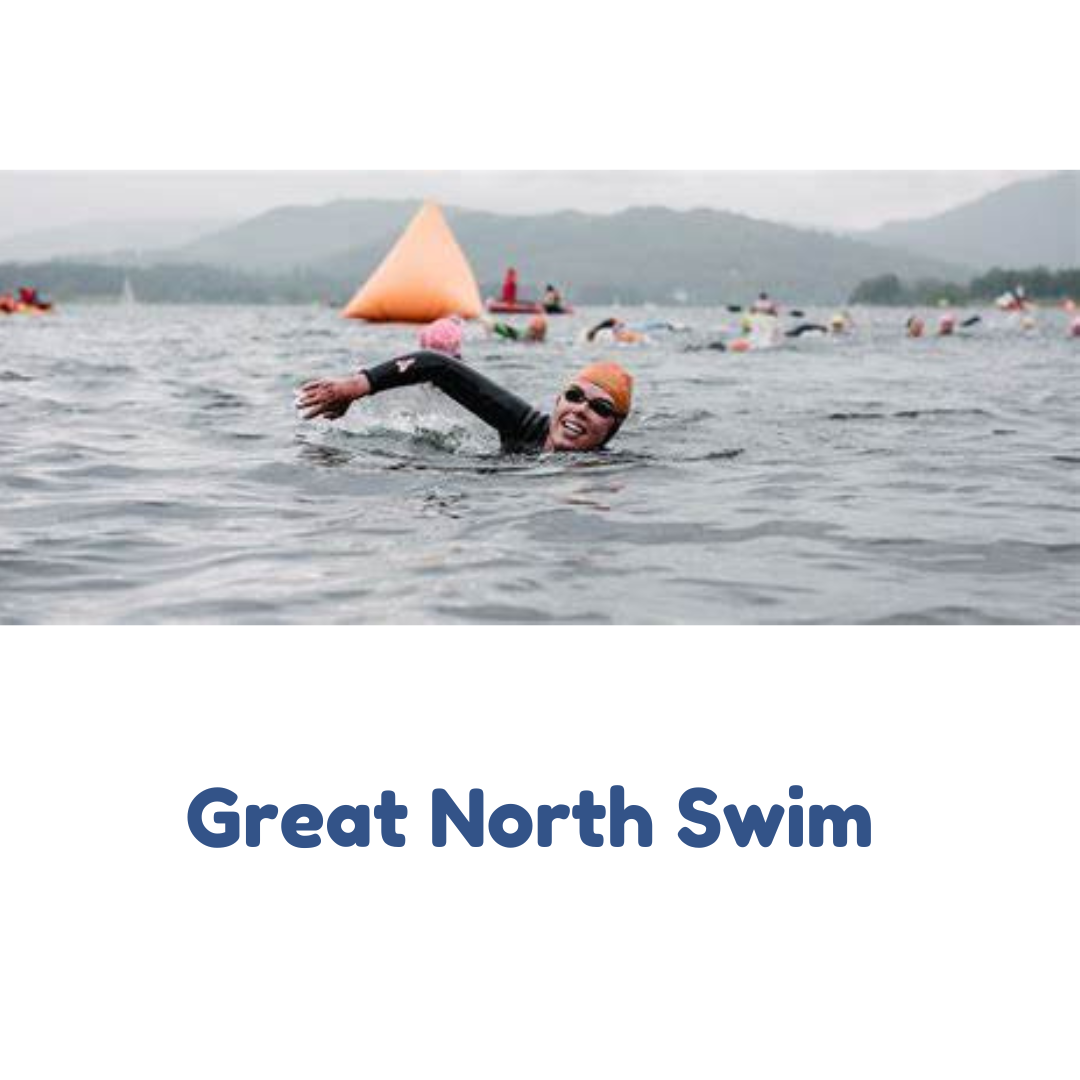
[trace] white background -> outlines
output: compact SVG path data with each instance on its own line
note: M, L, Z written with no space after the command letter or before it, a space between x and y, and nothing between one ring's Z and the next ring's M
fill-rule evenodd
M605 631L550 630L182 631L176 630L4 634L5 1053L13 1076L545 1076L715 1074L758 1076L1067 1075L1075 1004L1075 637L1052 631ZM451 829L446 849L430 845L430 790L443 785L465 806L469 787L483 787L488 805L570 802L586 787L602 802L613 783L653 814L655 843L587 849L568 822L557 822L553 847L470 848ZM292 849L268 821L261 848L206 849L188 833L185 811L196 793L219 784L237 792L240 803L373 804L387 787L409 806L405 847ZM874 818L872 847L820 848L738 848L726 828L715 846L696 851L678 842L678 797L688 786L711 786L723 804L784 803L789 784L802 783L806 802L863 803Z
M6 1076L494 1076L1062 1076L1075 1074L1075 631L374 630L333 632L7 631L0 635L4 857L1 1069ZM709 13L677 0L649 8L550 1L511 17L505 4L307 4L276 9L224 3L4 6L3 101L33 119L6 126L1 168L1075 168L1075 13L1037 0L1006 14L939 2L728 5ZM426 810L432 787L484 787L489 804L572 801L583 786L602 796L614 782L654 814L654 847L587 850L562 823L551 849L431 848ZM406 848L292 850L270 824L262 848L203 849L186 830L186 807L198 790L220 783L252 802L372 802L389 787L410 807ZM712 786L723 803L780 803L793 782L813 801L862 802L874 817L873 847L737 849L726 830L716 847L698 851L678 843L677 796L690 785ZM14 18L48 20L48 33L10 33Z

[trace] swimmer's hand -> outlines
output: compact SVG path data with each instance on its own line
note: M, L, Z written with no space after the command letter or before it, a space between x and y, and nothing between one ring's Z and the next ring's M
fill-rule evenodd
M303 419L309 420L321 417L331 420L337 420L344 416L354 402L370 394L371 388L367 375L362 373L356 377L339 380L319 380L307 383L301 389L297 407L303 411Z

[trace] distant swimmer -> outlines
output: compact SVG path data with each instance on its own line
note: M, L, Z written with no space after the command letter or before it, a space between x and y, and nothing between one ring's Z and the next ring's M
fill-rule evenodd
M1026 295L1026 291L1022 285L1017 285L1014 289L1009 290L996 300L996 306L1003 311L1018 313L1026 312L1032 306Z
M776 315L759 313L746 316L742 321L742 329L743 335L749 343L748 348L753 349L761 349L774 348L782 344L784 335L781 328L780 318Z
M566 306L560 291L555 286L549 283L546 286L541 299L541 306L547 314L564 314L567 310Z
M830 333L830 327L821 324L813 323L804 323L785 332L786 337L796 339L808 334L822 335L826 335Z
M338 380L320 380L307 383L301 390L297 406L304 411L304 419L340 419L357 400L399 387L427 384L434 386L499 433L503 451L515 453L596 451L611 442L631 411L633 379L621 366L607 361L583 368L567 385L556 402L554 413L548 417L460 361L455 354L424 349L360 371L355 377Z
M628 326L624 321L612 317L604 320L587 331L585 338L586 342L591 343L595 341L600 334L609 334L612 340L621 344L636 344L644 341L644 335Z
M761 292L757 300L751 305L750 310L752 314L762 315L779 316L779 305L765 292Z
M953 336L956 330L957 324L957 319L955 315L950 313L942 316L939 322L938 331L938 336Z
M660 332L678 334L690 332L690 327L667 320L661 319L651 319L634 325L631 329L645 333L653 333Z
M916 315L912 315L907 321L906 326L906 332L908 337L913 338L921 338L925 331L925 321L920 317Z
M509 341L532 343L541 343L547 340L548 323L545 317L541 315L536 315L530 320L525 330L521 330L511 324L497 321L483 320L486 328L494 335Z

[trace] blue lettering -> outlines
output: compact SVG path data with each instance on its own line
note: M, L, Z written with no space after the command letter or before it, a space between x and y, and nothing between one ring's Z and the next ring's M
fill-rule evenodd
M497 808L490 817L488 827L492 839L501 846L509 848L518 847L527 842L533 832L533 824L530 814L522 807L515 804L506 804ZM516 832L510 833L503 827L508 819L514 820L517 825Z
M625 825L627 820L632 819L638 824L638 841L640 847L650 847L652 842L652 818L643 807L635 805L626 806L624 786L611 786L611 809L610 842L613 847L622 847L625 839Z
M370 831L369 808L365 805L350 806L343 804L330 813L327 823L328 837L337 845L343 847L355 846L366 847L370 844ZM344 828L345 822L353 822L353 827L350 831Z
M374 816L381 821L381 838L387 846L400 847L405 846L406 838L396 832L396 821L406 819L408 811L406 806L396 804L396 796L394 791L390 790L382 791L380 804L373 809Z
M251 847L259 847L261 842L261 820L274 820L279 812L277 806L270 804L262 807L253 804L246 807L246 846Z
M215 787L204 790L195 797L189 806L187 815L188 827L192 834L201 844L213 848L223 848L235 844L239 839L239 814L232 811L217 811L214 815L214 822L225 827L222 832L215 832L206 828L202 820L203 811L212 803L221 803L227 806L234 805L239 797L229 789L221 787Z
M550 847L552 843L552 824L554 819L570 819L570 809L568 805L559 804L554 806L543 805L538 808L538 847Z
M281 824L282 836L291 846L304 849L315 848L321 844L321 838L317 834L323 823L322 812L316 807L309 804L298 804L289 808L282 817ZM309 832L317 833L315 835L301 835Z
M777 804L773 805L766 820L759 806L751 805L748 809L744 818L740 818L736 805L732 804L724 807L724 814L737 845L745 848L756 835L762 847L767 847L771 845L784 815L784 808Z
M439 788L432 792L432 842L434 847L445 847L447 832L446 826L448 818L472 847L481 847L484 841L483 814L484 794L482 789L471 789L469 795L469 816L465 816L445 789Z
M803 808L799 805L791 805L788 810L789 830L789 847L801 847L803 843ZM789 797L793 799L803 798L803 788L798 785L794 785L789 788Z
M717 796L712 790L702 787L687 789L679 800L679 812L682 817L693 824L702 826L706 830L702 833L696 833L685 827L679 830L678 837L683 843L694 848L705 848L715 843L721 832L720 821L716 816L706 811L697 809L695 805L698 801L710 806L717 801Z
M843 847L847 845L848 821L855 820L857 843L858 847L868 847L871 843L871 819L867 810L860 805L852 805L845 810L837 805L822 806L813 804L809 810L809 844L813 847L823 847L823 826L826 819L831 820L834 847Z
M603 819L607 812L605 806L595 806L593 793L587 790L580 793L579 802L573 807L572 812L573 817L579 820L579 833L581 841L587 846L595 848L602 847L604 842L602 837L596 834L592 827L594 821Z

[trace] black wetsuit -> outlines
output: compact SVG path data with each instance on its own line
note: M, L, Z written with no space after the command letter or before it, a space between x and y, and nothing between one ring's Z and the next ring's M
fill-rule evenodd
M515 453L537 452L543 449L550 429L550 418L455 358L433 351L419 351L365 370L373 394L400 387L424 384L431 384L498 432L504 451Z
M620 321L614 318L608 318L590 329L586 335L586 340L591 343L601 331L608 330L613 330L620 325Z

